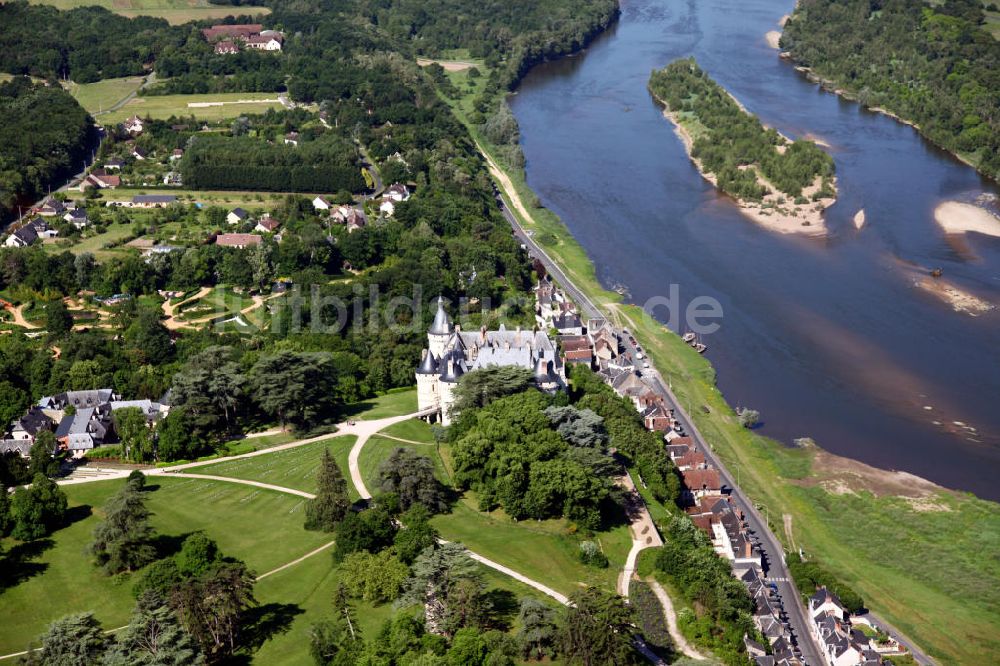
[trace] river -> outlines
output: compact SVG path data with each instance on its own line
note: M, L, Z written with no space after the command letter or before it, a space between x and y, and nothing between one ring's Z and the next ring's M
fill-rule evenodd
M751 407L762 412L762 433L787 443L807 435L828 450L884 468L905 470L946 486L1000 501L1000 310L973 317L914 287L915 280L938 266L955 285L1000 304L1000 237L946 237L934 222L933 209L943 200L969 201L998 189L969 168L922 139L912 128L821 91L766 45L765 36L795 4L788 0L622 0L622 19L581 54L533 68L510 101L520 127L528 181L544 205L558 214L591 257L605 286L624 286L638 305L678 284L684 303L697 296L714 296L725 309L720 330L702 338L719 376L719 386L731 404ZM829 144L838 171L839 200L826 214L828 237L785 236L757 227L700 177L645 87L651 70L689 55L767 124L792 137L811 134ZM868 223L858 232L851 220L862 207Z

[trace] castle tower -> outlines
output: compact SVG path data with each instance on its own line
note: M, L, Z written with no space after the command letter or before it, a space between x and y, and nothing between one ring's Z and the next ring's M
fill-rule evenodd
M440 370L437 360L431 351L425 350L423 359L416 372L418 407L419 412L434 407L440 408L440 399L438 388Z
M432 324L428 332L428 350L437 358L442 358L445 346L452 332L451 324L448 316L444 309L444 303L443 299L440 295L437 302L437 310Z
M449 358L443 368L439 380L441 415L441 424L447 426L451 423L450 413L451 407L455 400L454 393L460 378L464 373L464 369L461 362L456 362L454 358Z

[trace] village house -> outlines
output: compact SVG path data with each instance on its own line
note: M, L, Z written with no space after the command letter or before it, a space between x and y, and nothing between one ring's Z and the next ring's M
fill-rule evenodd
M35 219L25 223L8 235L3 244L8 247L26 247L32 245L41 238L50 238L56 236L57 232L51 229L45 221L41 219Z
M265 214L257 223L254 230L261 233L275 233L280 226L279 221Z
M112 157L104 162L104 170L119 170L125 166L125 162L123 159L116 157Z
M34 442L38 433L44 430L52 431L53 427L53 422L40 407L32 406L25 414L11 423L9 430L9 439Z
M718 470L712 468L707 469L696 469L686 470L681 472L683 483L686 489L684 494L687 499L692 502L702 497L709 495L719 495L722 491L722 485Z
M140 161L145 160L148 156L147 151L141 148L137 147L133 147L131 154L135 159Z
M60 216L65 213L66 209L65 205L60 200L50 197L43 201L43 203L34 210L39 215L48 217L49 216Z
M55 434L60 449L68 452L72 457L77 458L84 456L87 451L102 445L111 438L113 427L110 415L110 409L103 405L99 407L89 407L77 409L74 413L64 415L57 428Z
M134 136L142 133L144 128L143 120L136 115L133 116L122 123L123 130Z
M86 209L78 206L67 211L63 217L64 221L68 222L78 229L82 229L88 225L89 221Z
M245 233L230 233L228 234L220 234L216 237L215 244L219 246L240 249L244 249L250 246L259 245L262 241L262 236L257 234Z
M291 131L286 134L284 138L284 144L288 145L297 146L299 139L299 132Z
M881 656L872 646L872 640L859 630L851 626L850 615L837 596L825 587L820 587L809 600L808 607L812 631L823 648L823 655L830 666L874 666L883 663Z
M120 206L134 208L158 208L167 206L177 202L177 197L174 195L135 195L130 202L112 201L107 202L107 206Z
M245 42L246 47L252 49L272 52L277 51L281 51L283 38L280 34L273 31L264 31L263 33L249 37Z
M210 42L214 42L223 39L246 39L253 35L260 34L263 29L263 24L216 24L201 31L206 40Z
M579 316L571 311L564 310L552 318L552 327L555 328L560 335L570 335L572 336L583 335L583 325Z
M435 415L444 426L450 423L455 388L461 376L469 372L488 367L516 366L532 370L536 384L540 389L552 393L566 386L564 368L551 339L541 331L530 332L519 329L508 331L502 323L498 330L490 331L483 327L479 332L462 332L458 325L453 327L444 308L443 299L439 297L434 320L427 334L428 344L416 373L419 410L436 409Z
M214 53L222 55L235 54L239 52L239 47L236 42L229 40L224 40L216 43L214 47Z
M321 196L317 196L312 200L312 204L315 210L320 211L330 211L333 207L331 203L325 198Z
M240 207L237 207L228 213L226 219L230 225L235 225L247 221L250 217L249 213Z
M588 367L593 367L593 355L590 342L587 336L581 335L561 335L558 339L565 360L567 364L576 364L585 365Z
M99 189L114 189L121 185L121 177L117 175L108 174L104 169L95 169L82 180L78 186L79 191L83 192L89 187L93 187Z
M363 211L351 206L341 205L336 208L331 217L335 223L346 224L349 233L359 229L367 224L367 218Z

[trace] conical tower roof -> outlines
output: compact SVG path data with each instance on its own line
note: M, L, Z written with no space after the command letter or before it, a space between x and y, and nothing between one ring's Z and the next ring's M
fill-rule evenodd
M448 335L451 331L451 324L447 314L445 311L443 297L439 296L437 303L437 310L431 327L428 333L435 335Z
M433 353L428 350L417 370L417 374L426 374L431 375L438 374L438 365Z

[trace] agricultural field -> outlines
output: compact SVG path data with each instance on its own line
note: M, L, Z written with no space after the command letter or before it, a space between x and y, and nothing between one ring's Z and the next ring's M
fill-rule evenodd
M265 7L248 6L238 7L213 5L204 0L31 0L31 4L46 4L65 10L81 6L99 5L125 17L148 16L162 18L175 25L197 20L217 19L236 14L265 15L270 13L270 9Z
M252 457L205 465L187 469L185 473L214 475L258 481L309 492L316 492L316 473L322 450L326 447L338 462L347 478L347 458L349 450L357 439L352 435L336 437L289 449Z
M62 86L93 116L98 117L109 112L112 106L120 102L133 93L137 91L144 81L143 77L127 77L123 78L107 79L92 83L80 84L65 81Z
M0 627L0 655L25 649L28 639L41 633L50 621L69 613L91 610L108 629L124 625L134 604L129 577L106 577L91 564L84 551L99 520L102 504L123 485L121 479L62 487L69 499L71 523L44 540L23 548L8 538L2 543L8 555L0 596L4 608L18 608L18 613L8 613ZM152 523L162 538L158 546L165 555L175 550L183 536L202 529L216 541L224 553L243 559L259 575L298 558L328 541L328 535L303 530L303 498L256 488L208 480L150 478L147 505L153 513Z
M130 100L118 110L104 114L99 119L105 124L122 122L133 115L146 116L156 119L166 119L172 116L179 117L195 117L200 120L213 121L232 119L245 114L260 114L271 108L280 109L282 105L278 98L278 93L217 93L213 94L167 95L136 97Z

